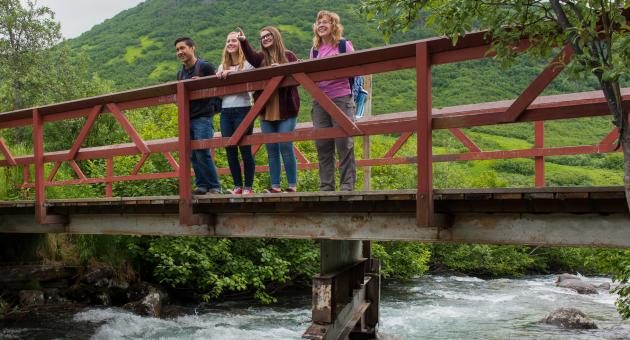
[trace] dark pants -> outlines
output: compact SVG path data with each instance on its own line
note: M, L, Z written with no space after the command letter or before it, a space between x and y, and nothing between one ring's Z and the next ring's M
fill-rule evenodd
M244 180L246 188L252 188L255 171L255 164L250 145L226 147L226 151L228 163L235 187L243 187L243 180L238 153L239 148L243 160ZM251 107L239 107L237 108L223 108L221 113L220 120L221 133L223 137L231 137L242 122L249 111ZM246 131L246 135L251 135L253 132L253 125L250 125Z
M220 184L218 174L209 149L200 149L191 151L191 160L195 175L195 183L197 188L203 188L207 190L212 189L220 189ZM197 117L190 120L190 128L191 140L197 140L213 138L214 132L213 120L212 117L206 116ZM181 171L185 171L183 168Z
M341 138L317 140L316 145L318 155L320 182L320 191L335 191L335 148L336 148L340 165L340 191L352 191L355 189L356 175L356 168L354 150L354 137L343 137ZM324 128L339 127L338 123L323 109L317 101L313 101L312 118L314 128ZM351 95L332 99L335 104L345 113L348 118L354 121L355 109L355 104Z

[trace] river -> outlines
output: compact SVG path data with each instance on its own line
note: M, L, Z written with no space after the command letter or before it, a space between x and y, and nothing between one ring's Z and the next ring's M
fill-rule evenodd
M630 323L621 320L614 307L615 296L603 291L596 295L580 295L571 290L555 287L556 276L535 276L518 279L504 279L484 280L472 277L448 276L425 276L405 283L388 283L382 288L380 330L385 339L630 339ZM0 323L0 338L13 339L23 338L38 339L214 339L222 340L235 339L298 339L310 323L310 294L305 293L280 295L278 304L271 306L250 305L244 302L225 302L189 308L188 315L164 319L140 317L118 308L90 308L76 312L56 313L23 323L14 323L9 326ZM536 323L547 314L558 307L577 307L597 323L599 330L566 330ZM596 284L611 281L607 278L584 278L589 282Z

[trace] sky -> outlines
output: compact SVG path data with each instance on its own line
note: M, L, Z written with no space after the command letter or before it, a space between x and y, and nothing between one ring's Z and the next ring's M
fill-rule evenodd
M82 33L89 30L96 25L126 9L134 7L145 0L37 0L37 5L49 7L55 14L55 19L61 23L61 32L64 38L70 39L77 37ZM23 4L26 1L22 0Z

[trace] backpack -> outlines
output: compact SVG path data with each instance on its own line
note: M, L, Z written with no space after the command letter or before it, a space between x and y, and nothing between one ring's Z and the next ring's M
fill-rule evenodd
M211 100L210 101L210 106L211 114L213 114L221 111L222 107L222 97L211 97L207 99ZM200 66L201 62L206 62L199 58L195 65L193 76L199 76L200 72ZM179 81L184 80L184 64L181 68L177 74L177 80Z
M365 104L369 93L363 88L364 81L363 76L355 76L353 77L349 77L348 79L352 95L356 105L356 117L359 118L363 117ZM339 41L338 48L339 54L346 53L346 39L342 39ZM315 60L318 56L318 50L312 49L313 57Z

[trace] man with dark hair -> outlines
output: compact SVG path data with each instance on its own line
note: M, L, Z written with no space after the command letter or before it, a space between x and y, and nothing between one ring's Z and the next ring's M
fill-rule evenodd
M191 160L195 175L195 182L196 188L193 193L197 195L212 194L221 193L221 188L216 168L209 149L202 149L198 150L193 150L191 154ZM220 102L215 98L206 98L190 101L190 132L192 140L210 139L214 136L213 115L220 110ZM213 67L207 62L198 58L195 53L196 46L193 40L188 37L180 37L175 42L176 54L182 63L182 67L177 75L177 80L194 79L215 74Z

